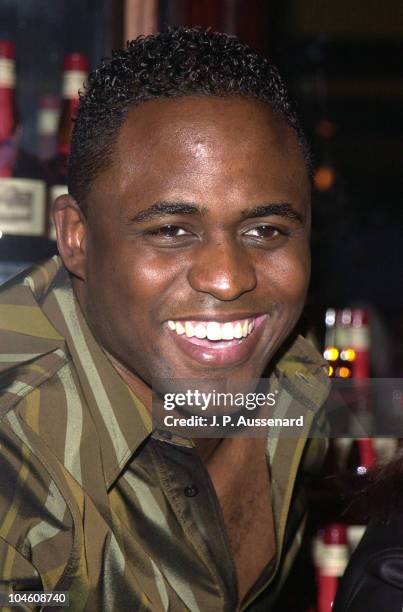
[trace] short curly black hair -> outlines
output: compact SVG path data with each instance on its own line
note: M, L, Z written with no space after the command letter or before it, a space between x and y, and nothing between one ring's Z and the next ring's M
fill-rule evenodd
M296 132L309 169L310 165L310 154L303 132L283 81L276 68L266 59L257 55L250 47L242 43L235 37L198 28L182 27L144 37L140 37L128 43L125 49L113 53L111 59L104 60L98 68L90 74L86 88L80 95L80 105L74 124L68 170L68 191L84 209L92 179L109 164L113 154L113 145L129 110L145 101L162 97L180 97L192 95L219 96L241 96L258 99L268 104L285 119Z

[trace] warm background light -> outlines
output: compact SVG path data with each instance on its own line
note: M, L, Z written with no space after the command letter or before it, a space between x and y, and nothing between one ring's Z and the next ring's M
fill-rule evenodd
M345 367L341 367L337 369L336 374L338 377L343 378L347 378L351 377L351 371L349 368Z
M339 356L339 352L337 348L335 347L329 347L327 348L326 348L323 354L325 359L328 361L335 361L337 360Z
M327 165L321 165L316 171L314 177L314 184L315 188L319 191L326 191L330 189L333 185L335 180L335 171L331 166Z
M341 359L344 361L346 361L351 362L355 360L356 356L354 349L348 348L349 349L342 350L340 354Z

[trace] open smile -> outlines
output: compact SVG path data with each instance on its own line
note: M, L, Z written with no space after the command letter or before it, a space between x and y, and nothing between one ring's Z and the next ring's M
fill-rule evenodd
M262 324L266 320L268 315L259 315L259 316L221 322L206 320L168 320L167 324L173 340L182 351L200 364L205 365L227 367L236 365L245 360L251 355L263 330Z

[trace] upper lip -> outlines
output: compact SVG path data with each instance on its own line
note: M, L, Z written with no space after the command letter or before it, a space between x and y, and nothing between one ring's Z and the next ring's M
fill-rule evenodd
M188 315L172 317L166 320L179 321L199 321L203 322L208 321L221 323L246 319L256 318L265 314L261 312L257 313L247 313L243 312L241 313L214 313L192 314Z

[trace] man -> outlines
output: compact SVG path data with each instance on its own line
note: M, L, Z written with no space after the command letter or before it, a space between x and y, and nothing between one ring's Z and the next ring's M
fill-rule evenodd
M3 588L67 590L72 610L183 610L200 611L269 610L297 549L304 514L302 491L296 471L301 460L313 462L303 439L262 438L188 439L151 429L151 378L241 380L270 376L282 383L276 408L284 415L306 411L312 416L328 393L324 361L304 339L290 336L301 314L309 279L310 182L306 144L276 69L233 38L194 29L179 29L132 42L91 75L75 124L69 170L69 195L57 199L54 209L60 255L9 283L2 292L2 348L3 382L1 444L1 576Z

